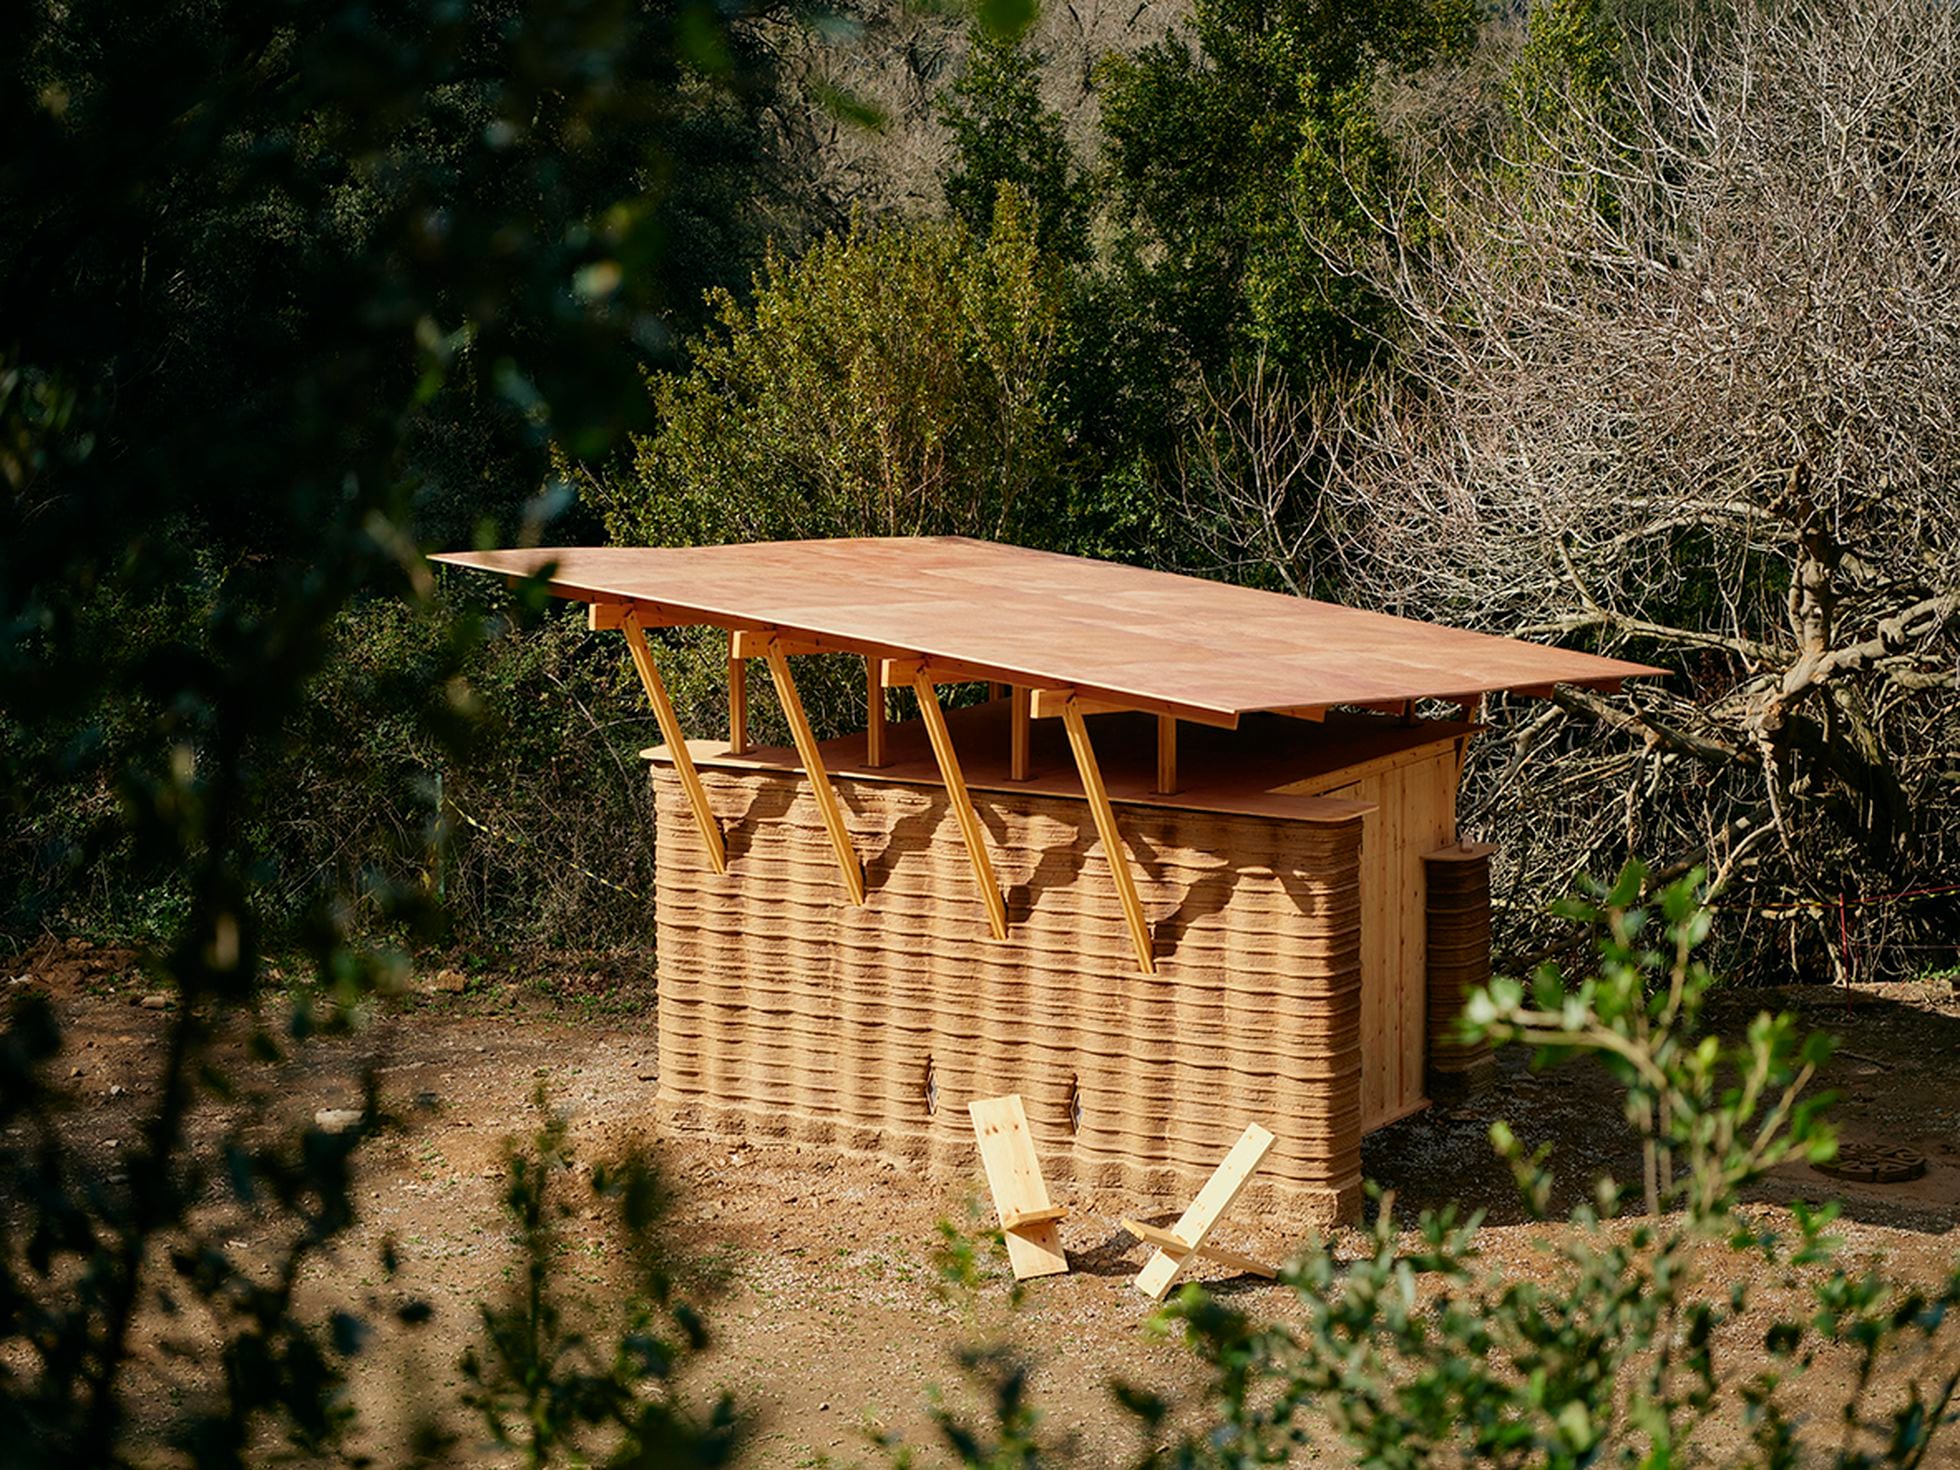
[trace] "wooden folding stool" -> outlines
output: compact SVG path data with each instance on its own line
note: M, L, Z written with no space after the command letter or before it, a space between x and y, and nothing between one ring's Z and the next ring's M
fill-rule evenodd
M1152 1300L1162 1300L1192 1258L1204 1258L1241 1272L1274 1278L1277 1270L1265 1263L1205 1243L1205 1238L1239 1194L1275 1140L1271 1133L1256 1123L1248 1125L1243 1134L1172 1228L1168 1230L1128 1218L1122 1220L1123 1229L1157 1249L1134 1281L1138 1290Z
M975 1100L969 1106L982 1161L1008 1249L1010 1264L1016 1280L1068 1272L1069 1266L1059 1238L1057 1223L1066 1213L1065 1208L1051 1205L1020 1096L1012 1094L1001 1097Z

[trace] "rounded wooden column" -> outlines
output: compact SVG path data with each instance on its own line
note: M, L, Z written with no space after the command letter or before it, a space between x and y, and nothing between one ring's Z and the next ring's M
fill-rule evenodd
M1488 983L1491 971L1490 862L1493 846L1461 842L1425 855L1427 956L1425 1086L1431 1100L1441 1103L1458 1101L1488 1088L1494 1076L1495 1060L1488 1042L1469 1043L1460 1037L1459 1024L1470 990Z

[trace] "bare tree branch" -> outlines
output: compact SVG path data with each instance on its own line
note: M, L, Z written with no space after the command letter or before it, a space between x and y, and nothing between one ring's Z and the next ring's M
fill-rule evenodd
M1485 740L1467 776L1472 817L1517 866L1519 899L1559 892L1577 859L1609 866L1632 844L1661 861L1693 852L1720 863L1733 900L1789 916L1752 931L1763 944L1836 974L1843 945L1792 897L1897 891L1960 873L1960 319L1960 12L1938 0L1829 0L1800 7L1739 7L1630 42L1612 95L1521 121L1502 164L1465 169L1418 130L1405 139L1407 189L1373 205L1380 234L1367 247L1319 242L1325 257L1400 309L1393 372L1296 395L1240 396L1220 420L1267 419L1235 431L1296 460L1251 474L1220 460L1185 485L1239 557L1295 589L1334 581L1348 598L1468 626L1629 651L1679 670L1669 686L1620 700L1561 690L1566 719L1532 727L1530 763L1503 740ZM1927 903L1879 920L1860 965L1909 966L1915 941L1953 941L1960 909ZM1500 701L1491 715L1501 735L1520 707Z

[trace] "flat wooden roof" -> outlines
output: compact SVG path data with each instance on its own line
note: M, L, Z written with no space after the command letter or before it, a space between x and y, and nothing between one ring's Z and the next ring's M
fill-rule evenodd
M1609 689L1625 678L1666 672L1653 667L1331 604L1118 564L956 537L843 539L676 548L604 547L542 548L439 555L435 560L506 575L549 575L554 593L583 601L637 603L666 622L781 631L837 651L944 661L971 676L1036 687L1073 688L1083 695L1227 723L1256 711L1305 712L1341 705L1380 705L1425 698L1459 699L1502 690L1543 694L1558 682Z

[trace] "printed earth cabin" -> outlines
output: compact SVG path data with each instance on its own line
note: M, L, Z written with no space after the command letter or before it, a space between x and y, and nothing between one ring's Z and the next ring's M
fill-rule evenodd
M677 548L554 548L455 554L437 560L525 579L590 604L592 626L623 632L666 739L649 752L657 833L658 1095L663 1127L815 1143L963 1178L973 1172L970 1100L1020 1093L1049 1180L1168 1198L1196 1186L1252 1119L1278 1136L1246 1203L1324 1225L1357 1215L1362 1135L1480 1084L1491 1059L1455 1034L1463 993L1489 976L1489 849L1457 841L1457 783L1485 693L1547 694L1559 682L1605 690L1660 669L1139 568L957 538L881 538ZM728 635L727 738L688 738L679 728L648 631L705 624ZM869 717L863 733L818 742L803 712L790 660L815 653L864 659ZM795 739L790 747L754 748L746 731L750 661L764 660ZM886 691L911 689L919 717L888 721ZM985 683L986 701L947 709L942 688ZM1465 718L1417 717L1440 701Z

